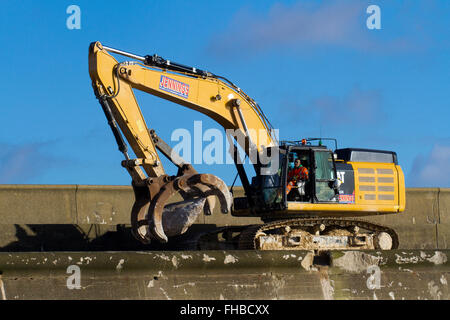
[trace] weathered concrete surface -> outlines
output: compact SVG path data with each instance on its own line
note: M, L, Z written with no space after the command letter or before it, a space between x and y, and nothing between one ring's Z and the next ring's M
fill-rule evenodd
M132 188L128 186L102 186L68 185L0 185L0 213L1 219L0 224L94 224L107 225L130 224L130 214L134 201L134 194ZM217 206L213 215L199 217L198 223L207 224L212 223L220 225L235 225L258 223L262 220L256 218L241 218L237 219L228 214L221 214Z
M72 234L71 228L82 229L82 235L90 239L95 234L102 237L107 232L114 231L117 225L129 225L130 213L134 200L134 195L130 186L92 186L70 185L50 186L32 185L0 185L0 248L24 238L18 235L28 235L22 231L31 227L42 230L46 228L37 225L67 225L68 234ZM362 218L390 226L398 232L400 239L400 248L407 249L445 249L450 248L450 189L437 188L431 189L412 188L407 190L406 201L406 209L404 213ZM216 209L211 216L201 215L198 219L196 225L211 225L217 226L254 224L261 223L260 218L250 218L234 217L229 214L222 214ZM242 195L242 188L235 188L235 195ZM52 228L52 233L59 233Z
M444 249L450 249L450 189L440 189L439 196L439 223L437 224L438 244L437 248Z
M331 257L334 267L329 269L328 279L333 285L334 299L352 299L401 300L419 300L430 299L435 300L450 299L450 294L448 286L450 266L448 259L449 251L423 250L394 250L396 251L374 252L367 251L363 252L332 252ZM377 284L377 275L381 276Z
M440 222L440 217L445 216L450 217L450 211L440 211L439 208L444 205L440 196L442 192L448 191L448 189L430 188L412 188L407 189L406 200L406 207L404 212L397 214L392 214L367 218L365 219L383 224L391 227L399 234L400 248L417 249L425 249L444 248L446 247L438 244L438 226ZM448 202L450 198L443 200Z
M334 252L326 259L313 259L312 253L275 251L265 252L246 251L162 252L122 252L0 253L0 299L192 299L196 300L245 299L406 299L450 299L448 285L450 273L449 251L434 251L426 250L400 251L387 252ZM78 283L75 277L78 266L80 278ZM380 276L379 283L375 278L377 271Z
M78 224L76 200L76 194L77 186L61 185L0 185L0 210L1 224Z
M129 223L129 217L134 200L134 194L132 188L125 186L86 186L78 185L76 188L76 198L77 218L78 224L87 224L114 225L126 223ZM128 218L126 213L126 212L128 212Z

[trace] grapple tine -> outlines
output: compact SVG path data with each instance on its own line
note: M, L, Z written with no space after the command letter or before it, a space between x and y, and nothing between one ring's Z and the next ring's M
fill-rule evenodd
M151 240L148 234L148 219L146 219L147 214L150 203L150 201L136 201L133 206L131 214L131 220L132 228L131 228L133 236L140 241L145 244L150 244Z
M201 174L200 176L201 184L209 186L211 189L211 194L217 196L220 204L222 213L227 213L230 211L232 204L232 197L229 191L227 186L224 181L213 175L209 174Z
M160 191L152 201L149 208L148 215L149 222L150 228L149 230L152 236L162 243L168 242L168 239L164 231L162 224L162 216L164 208L168 201L177 191L174 186L178 179L173 180L162 187Z

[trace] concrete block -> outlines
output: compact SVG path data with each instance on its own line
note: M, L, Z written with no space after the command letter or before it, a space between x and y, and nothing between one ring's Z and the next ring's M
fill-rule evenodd
M450 188L440 188L439 193L439 203L440 223L444 222L445 223L450 222Z
M131 211L135 198L132 188L127 186L85 186L80 185L77 189L76 205L77 207L77 219L79 224L105 224L109 225L126 224L130 224L130 217Z
M332 252L331 257L333 265L329 270L329 277L333 284L334 299L368 300L450 300L450 294L448 286L448 280L450 264L448 258L448 251L423 250L396 250L394 251L367 251L363 252L351 251L344 252L340 251Z
M68 224L77 223L75 195L76 191L76 186L72 185L0 185L0 215L2 224Z
M438 235L438 244L437 248L442 249L450 249L450 188L441 188L439 194L439 214Z
M114 226L120 224L129 225L131 209L134 202L134 195L131 186L60 186L20 185L2 185L0 189L0 214L2 218L0 224L15 225L50 224L107 225ZM450 222L450 189L437 189L412 188L407 189L405 213L393 214L361 218L391 227L399 233L401 249L420 249L449 248L450 230L448 226ZM242 217L234 217L229 214L222 214L217 205L211 216L200 215L196 223L201 225L222 226L261 224L260 218ZM234 197L243 196L243 187L234 187ZM171 201L177 201L180 197L174 197Z
M5 299L92 299L224 300L318 299L333 300L354 299L413 300L428 299L437 300L450 298L448 286L449 270L448 251L395 250L375 252L336 251L332 253L328 264L313 264L308 268L304 262L310 253L278 251L266 252L243 251L169 252L84 252L0 253L0 267L3 289L1 293ZM80 290L74 290L67 287L68 278L71 274L66 271L69 266L78 266L80 274ZM379 283L371 281L377 274L380 278Z
M401 213L376 216L364 218L365 219L388 226L394 229L399 234L400 249L432 249L437 248L437 225L439 222L439 188L408 188L406 195L406 206L405 211Z

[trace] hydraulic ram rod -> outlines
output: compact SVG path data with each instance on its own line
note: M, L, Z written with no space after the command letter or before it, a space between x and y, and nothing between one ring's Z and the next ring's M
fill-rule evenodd
M103 49L107 50L107 51L125 56L141 61L145 63L147 58L140 56L130 53L120 50L112 48L105 46L103 46Z
M102 48L109 52L118 54L138 60L149 66L155 66L160 68L167 69L180 72L185 72L197 75L206 76L213 76L213 74L203 70L181 64L165 59L155 54L154 56L146 55L145 57L136 55L131 53L116 49L105 46Z

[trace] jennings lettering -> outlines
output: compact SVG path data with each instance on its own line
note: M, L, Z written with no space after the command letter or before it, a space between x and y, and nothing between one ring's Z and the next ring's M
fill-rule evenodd
M160 89L179 96L186 98L188 97L189 89L189 85L165 76L161 76L159 87Z

